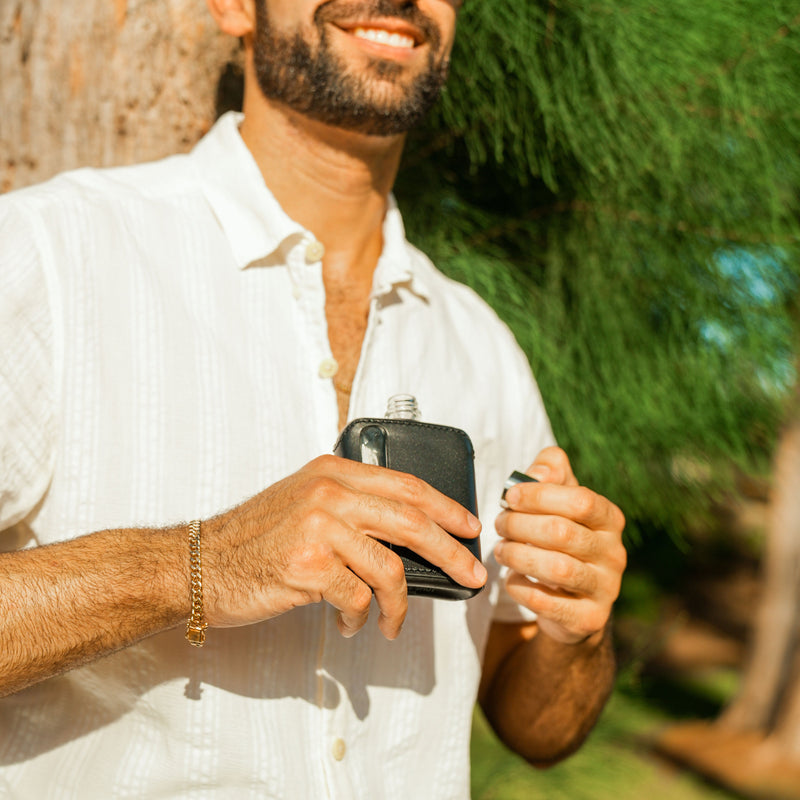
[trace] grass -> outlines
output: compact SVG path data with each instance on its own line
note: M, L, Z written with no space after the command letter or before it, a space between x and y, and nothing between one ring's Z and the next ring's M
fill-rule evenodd
M672 677L642 680L623 675L597 726L583 747L571 758L547 770L535 769L509 751L497 740L480 711L476 710L473 721L472 750L472 800L643 800L730 800L738 796L709 785L694 775L664 762L653 755L648 743L664 725L681 719L714 716L730 693L732 680L730 672L717 671L687 679Z

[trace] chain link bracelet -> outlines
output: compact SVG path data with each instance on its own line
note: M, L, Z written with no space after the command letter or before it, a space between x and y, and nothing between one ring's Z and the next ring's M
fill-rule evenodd
M201 560L200 537L200 520L195 520L189 524L190 576L191 613L187 623L186 638L191 645L201 648L205 642L205 631L208 626L203 619L202 565Z

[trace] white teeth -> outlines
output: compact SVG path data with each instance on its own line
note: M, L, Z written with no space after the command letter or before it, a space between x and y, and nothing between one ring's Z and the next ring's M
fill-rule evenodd
M398 33L391 33L383 29L375 28L364 28L360 27L354 29L353 33L356 37L372 41L377 43L394 47L409 49L414 47L414 38Z

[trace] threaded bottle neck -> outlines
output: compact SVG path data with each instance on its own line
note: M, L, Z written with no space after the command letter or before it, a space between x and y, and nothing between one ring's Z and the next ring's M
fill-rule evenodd
M406 394L397 394L388 399L386 418L393 419L406 419L417 420L421 417L416 397Z

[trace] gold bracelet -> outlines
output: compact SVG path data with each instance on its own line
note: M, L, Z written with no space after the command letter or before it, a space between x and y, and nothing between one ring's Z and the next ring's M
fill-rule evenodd
M208 626L203 620L203 607L202 574L200 542L200 520L190 522L189 531L190 565L190 583L191 613L187 623L186 638L191 645L201 648L205 642L205 630Z

